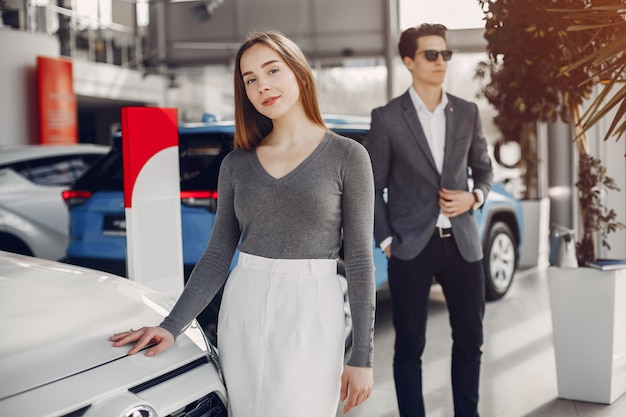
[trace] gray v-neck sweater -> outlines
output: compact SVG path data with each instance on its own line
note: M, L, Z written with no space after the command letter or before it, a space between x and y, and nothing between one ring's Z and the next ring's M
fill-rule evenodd
M206 307L226 281L233 255L237 247L243 252L268 258L293 259L337 259L342 245L353 324L353 350L348 365L366 367L373 365L373 342L375 307L375 292L372 235L374 198L373 178L370 158L365 148L354 140L339 136L329 131L311 154L293 170L281 178L273 178L261 165L255 151L236 150L227 155L221 165L218 183L218 205L216 219L206 250L196 265L181 296L170 314L160 325L176 336Z

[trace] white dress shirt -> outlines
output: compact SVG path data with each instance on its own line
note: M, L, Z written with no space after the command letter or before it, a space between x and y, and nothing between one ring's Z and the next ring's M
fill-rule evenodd
M441 175L443 166L445 142L445 108L448 102L447 94L442 90L441 100L433 112L429 111L413 87L409 89L409 94L415 108L429 146L438 171ZM435 226L443 228L450 228L451 224L449 218L440 212Z

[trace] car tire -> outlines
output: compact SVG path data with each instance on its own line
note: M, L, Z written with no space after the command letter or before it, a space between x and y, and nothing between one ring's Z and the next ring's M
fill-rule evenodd
M348 354L352 347L352 325L351 312L348 295L348 287L347 280L345 276L345 268L343 263L340 259L338 262L338 277L341 288L343 293L344 301L345 332L345 344L344 348L346 359L349 355Z
M507 293L513 281L517 261L515 248L516 246L515 239L509 226L503 222L496 222L490 227L484 249L485 291L486 300L489 301L500 299Z

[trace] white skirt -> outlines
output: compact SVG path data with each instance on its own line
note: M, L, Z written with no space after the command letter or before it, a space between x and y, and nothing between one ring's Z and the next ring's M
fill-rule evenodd
M240 253L238 263L226 282L219 314L218 337L219 353L228 393L229 417L332 417L336 415L340 392L340 382L344 357L344 320L343 297L335 260L310 260L272 259Z

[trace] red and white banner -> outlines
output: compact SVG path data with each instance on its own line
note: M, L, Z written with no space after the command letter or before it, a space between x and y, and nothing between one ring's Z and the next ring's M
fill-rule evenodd
M127 250L128 278L175 298L181 294L184 284L181 219L177 109L141 107L124 107L122 111L122 146L124 170L124 201L127 231Z

